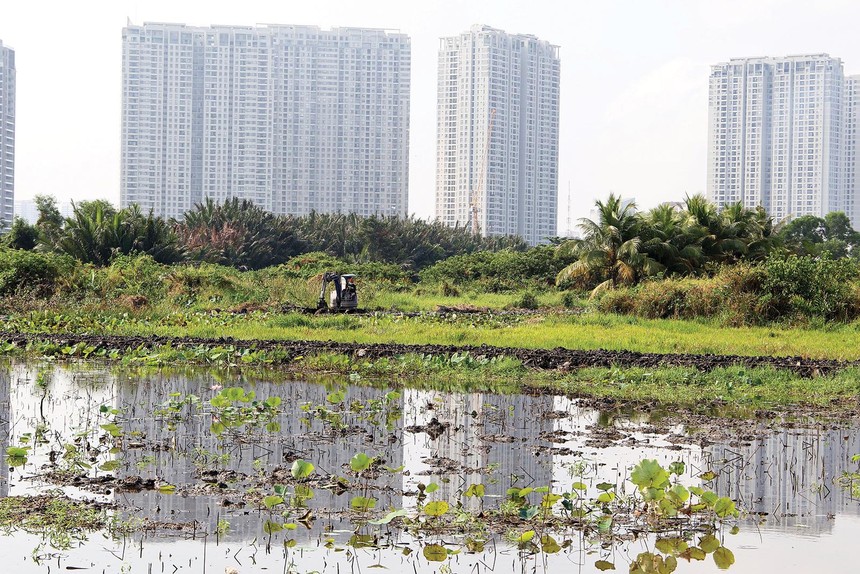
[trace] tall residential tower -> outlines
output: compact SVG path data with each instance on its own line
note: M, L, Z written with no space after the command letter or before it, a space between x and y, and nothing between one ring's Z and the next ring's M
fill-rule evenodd
M846 211L855 226L860 222L852 209L854 189L851 168L856 150L847 136L850 113L845 104L848 98L841 60L822 54L775 58L743 58L712 66L710 77L709 100L708 198L719 206L739 202L750 209L760 205L776 220L805 215L823 216L832 211Z
M15 94L16 84L15 53L11 48L5 47L0 40L0 221L6 228L11 224L14 214L14 181L15 147Z
M483 236L521 235L531 246L557 234L560 59L558 47L529 35L515 35L485 26L475 26L468 32L441 40L438 64L436 218L447 225L474 226Z
M406 216L407 212L409 112L411 50L409 38L405 34L375 29L340 28L327 31L305 26L208 27L148 23L123 29L123 63L121 207L135 203L162 216L177 218L207 197L220 201L232 197L249 200L273 213L303 215L312 211Z

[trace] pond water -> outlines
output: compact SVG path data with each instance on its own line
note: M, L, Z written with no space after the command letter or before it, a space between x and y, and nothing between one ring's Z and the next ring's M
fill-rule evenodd
M677 572L715 572L726 566L733 572L857 571L851 546L860 534L860 504L840 478L858 468L852 457L860 451L860 428L855 421L790 420L730 421L662 412L605 412L564 397L456 393L359 384L348 377L271 382L214 372L131 372L90 364L7 364L0 366L0 449L28 448L25 458L8 456L0 472L0 497L47 494L110 503L114 529L83 533L29 532L14 528L0 536L3 572L231 572L354 572L379 567L398 572L594 572L609 568L630 572L640 556L677 556ZM694 516L653 532L635 504L605 528L590 517L586 529L563 519L538 529L511 513L511 489L538 488L524 499L539 509L543 486L553 492L594 496L609 490L621 500L633 494L632 471L643 459L654 459L664 466L684 462L677 480L688 488L700 487L736 501L741 516L713 523ZM658 539L684 539L691 548L709 536L734 557L731 565L711 551L702 560L659 546ZM307 479L295 480L291 472L298 460L315 467ZM430 502L447 502L439 517L427 509ZM389 524L371 524L390 513L397 515ZM507 507L506 518L491 511ZM560 503L550 513L565 514Z

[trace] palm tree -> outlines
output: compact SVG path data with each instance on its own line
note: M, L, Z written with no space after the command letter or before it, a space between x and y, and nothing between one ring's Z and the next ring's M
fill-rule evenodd
M685 275L694 273L703 266L704 258L701 245L704 235L703 228L697 224L689 214L668 204L662 204L647 212L643 219L642 234L642 250L663 266L669 274Z
M176 230L191 259L232 266L242 269L257 269L282 263L295 255L304 251L304 242L298 238L296 221L292 217L276 216L255 205L250 200L229 199L220 204L209 198L184 215L184 222L176 224Z
M641 240L639 236L641 221L635 210L635 202L623 203L620 197L611 194L605 203L599 200L595 202L598 213L598 222L585 218L580 220L579 228L583 231L584 239L574 240L571 247L578 256L578 260L560 271L556 278L556 285L562 285L585 278L600 281L591 294L623 284L633 284L642 276L658 273L664 269L662 265L640 250Z
M742 228L737 222L721 214L715 205L709 202L700 194L692 196L688 196L685 200L686 211L703 230L704 234L701 245L703 253L707 260L720 263L736 261L746 253L747 243L738 235ZM742 205L737 207L730 207L734 216L739 216L738 207L743 210Z
M79 260L101 266L107 266L114 255L137 253L149 254L159 263L169 264L181 260L182 254L177 245L177 237L168 223L151 212L145 217L136 204L118 212L104 200L73 205L73 216L66 219L62 228L57 231L54 248Z

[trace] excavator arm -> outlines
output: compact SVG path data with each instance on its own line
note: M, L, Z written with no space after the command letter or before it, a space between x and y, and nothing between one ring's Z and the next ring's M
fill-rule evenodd
M333 272L327 272L323 275L320 293L317 305L318 310L324 309L328 306L325 301L325 291L329 282L333 282L335 287L337 307L340 307L341 295L340 275Z

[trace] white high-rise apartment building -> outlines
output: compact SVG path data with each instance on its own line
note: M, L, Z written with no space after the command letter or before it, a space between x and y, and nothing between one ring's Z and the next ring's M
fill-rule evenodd
M407 216L409 111L411 46L406 34L374 29L339 28L328 31L309 26L207 27L148 23L123 29L123 63L121 207L135 203L162 216L177 218L207 197L220 201L233 197L250 200L273 213L303 215L313 211Z
M560 59L558 47L529 35L515 35L485 26L474 26L471 30L458 36L441 39L438 62L436 218L445 224L471 227L475 215L480 233L488 236L521 235L531 246L557 234Z
M15 53L11 48L5 47L0 40L0 221L5 228L10 225L14 216L14 182L15 148L15 95L16 83Z
M858 113L860 113L860 75L845 76L844 106L843 113L845 143L843 147L843 165L844 211L851 221L852 225L855 229L860 229L860 177L860 162L858 162L858 150L860 150L860 130L858 130Z
M776 58L743 58L712 66L710 75L709 100L708 198L719 206L740 202L749 209L761 205L776 220L807 215L823 216L832 211L845 211L850 217L849 205L853 203L853 191L846 167L853 162L854 149L846 136L846 84L841 60L822 54Z

